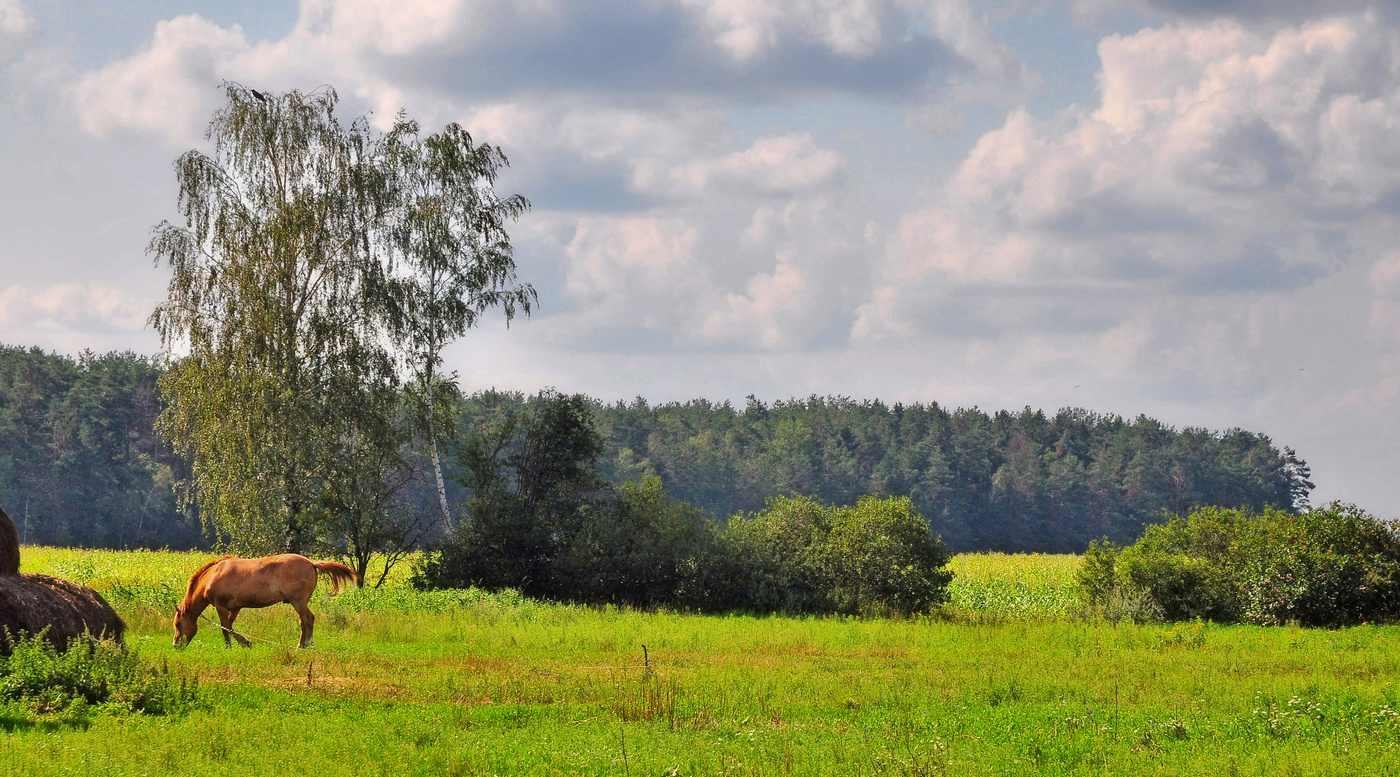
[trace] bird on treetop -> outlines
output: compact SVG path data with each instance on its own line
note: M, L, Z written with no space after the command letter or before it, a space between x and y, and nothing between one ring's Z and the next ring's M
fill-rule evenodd
M266 102L267 98L264 94L254 89L250 89L251 94L260 101Z

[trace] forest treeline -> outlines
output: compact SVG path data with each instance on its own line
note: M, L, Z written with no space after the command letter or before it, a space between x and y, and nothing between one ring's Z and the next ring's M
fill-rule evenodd
M1176 429L1143 415L1131 420L1081 409L987 413L977 408L950 410L935 403L906 405L818 396L768 404L751 397L744 408L702 400L654 405L642 401L595 405L595 420L605 441L602 468L609 480L623 482L647 475L659 475L669 496L700 507L714 519L757 511L774 495L803 495L840 505L854 505L861 496L909 497L950 549L960 551L1082 552L1089 542L1105 536L1120 544L1136 540L1146 526L1205 505L1263 510L1268 507L1290 510L1305 508L1312 485L1307 464L1288 448L1279 449L1267 436L1238 429L1218 432L1197 428ZM465 400L460 428L469 437L476 419L498 413L494 406L527 402L523 395L484 392Z
M588 403L602 442L599 472L615 484L656 475L671 498L697 506L715 520L758 511L775 495L803 495L838 505L854 505L862 496L907 497L951 550L1082 551L1093 538L1129 544L1166 512L1182 515L1199 506L1300 509L1312 487L1305 462L1264 435L1238 430L1175 429L1144 416L1130 420L1083 410L1000 412L813 397L769 404L752 399L742 408L699 400L683 403ZM0 502L14 516L25 542L96 547L192 547L209 543L192 511L181 511L171 487L188 469L153 430L162 405L156 384L162 369L150 359L130 353L83 354L75 358L25 348L0 347ZM443 463L449 501L461 507L473 496L463 456L491 422L537 400L519 393L483 392L461 399L457 440L448 442ZM432 504L431 477L418 479L416 504Z
M156 381L162 372L150 359L128 352L97 355L86 351L75 359L34 349L0 346L0 504L13 517L23 543L118 548L145 547L191 548L202 543L198 520L178 509L172 485L183 473L182 464L153 428L161 405Z

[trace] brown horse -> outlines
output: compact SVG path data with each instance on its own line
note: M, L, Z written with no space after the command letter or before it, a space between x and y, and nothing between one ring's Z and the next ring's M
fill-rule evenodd
M291 604L299 616L301 628L300 648L314 647L313 632L315 618L307 604L317 585L318 574L328 575L332 584L332 595L339 593L343 583L361 581L354 571L342 564L334 562L314 562L297 554L284 554L260 559L222 558L205 564L190 579L185 598L176 611L174 644L177 648L193 639L197 631L198 619L207 606L212 605L217 609L227 648L231 636L246 648L251 646L246 638L231 629L241 609L265 607L280 603Z

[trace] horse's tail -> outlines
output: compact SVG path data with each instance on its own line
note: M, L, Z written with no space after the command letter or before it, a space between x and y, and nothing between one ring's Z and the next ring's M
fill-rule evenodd
M362 578L354 571L346 565L336 562L312 562L318 573L326 576L330 579L332 586L331 596L340 593L343 584L353 582L362 586Z

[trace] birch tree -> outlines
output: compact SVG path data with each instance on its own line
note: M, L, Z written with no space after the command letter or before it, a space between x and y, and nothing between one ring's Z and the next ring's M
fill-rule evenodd
M340 419L360 403L365 391L380 391L396 377L383 336L385 275L373 238L389 209L394 187L377 160L381 139L362 117L345 126L334 115L338 97L332 89L264 96L237 84L224 84L227 102L213 117L205 137L213 143L213 155L191 150L175 162L183 224L162 223L155 228L149 251L172 271L167 298L150 317L175 365L160 382L169 405L161 417L161 430L192 464L193 474L184 491L218 535L239 550L299 552L310 545L314 532L310 510L333 461Z
M518 283L512 245L506 227L528 209L530 203L519 195L500 197L493 188L500 172L509 163L501 149L487 144L475 144L470 134L456 123L423 139L418 124L401 116L386 138L382 158L387 177L394 182L394 210L388 227L386 246L392 257L392 331L415 409L416 425L432 462L440 509L446 526L452 526L437 442L454 431L457 400L456 374L442 371L443 349L477 323L489 310L500 308L508 324L518 313L529 314L537 294L530 284Z

